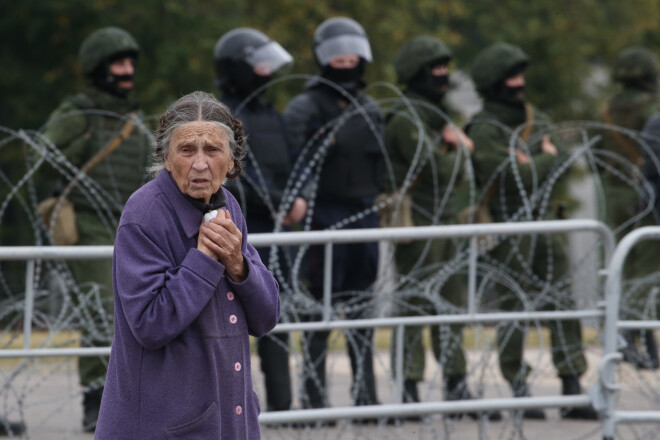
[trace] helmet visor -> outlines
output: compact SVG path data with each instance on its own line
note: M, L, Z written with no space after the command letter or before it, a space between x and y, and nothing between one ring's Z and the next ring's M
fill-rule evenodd
M293 63L293 58L280 44L274 41L271 41L257 49L246 57L246 62L256 70L254 72L262 76L269 76L276 72L284 67L290 67Z
M322 42L316 46L315 51L319 63L323 66L328 65L331 59L336 56L343 55L357 55L368 62L372 62L372 55L369 43L365 37L356 35L341 35Z

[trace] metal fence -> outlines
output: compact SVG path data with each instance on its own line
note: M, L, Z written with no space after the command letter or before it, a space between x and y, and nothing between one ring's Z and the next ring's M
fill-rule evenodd
M618 330L623 329L646 329L651 330L660 328L660 320L620 320L620 313L622 293L622 277L624 264L633 247L642 241L647 239L660 240L660 227L642 227L626 235L619 243L609 262L607 271L606 294L606 310L604 344L605 353L600 365L600 385L595 394L594 403L604 409L604 439L609 440L614 438L616 424L631 423L660 423L660 411L628 411L616 410L616 397L621 388L615 381L615 372L616 363L622 359L622 355L618 350Z
M403 386L403 331L406 326L456 323L477 324L509 322L551 321L594 318L603 321L607 317L606 345L609 351L602 368L605 388L615 388L610 371L613 366L606 360L615 357L616 348L611 350L611 315L615 320L618 309L607 302L607 310L600 308L564 311L490 313L478 313L475 292L479 236L517 236L541 234L561 234L575 232L592 232L600 236L604 255L604 262L608 261L614 250L615 239L611 231L603 223L592 220L565 220L528 222L356 230L297 232L273 234L251 234L248 239L254 246L323 244L325 248L323 319L317 322L279 324L272 332L284 332L357 328L393 328L397 339L395 358L397 375L396 380L399 397ZM395 317L353 320L331 320L331 296L332 250L334 244L344 243L454 238L470 238L468 268L468 298L467 313L438 316ZM259 421L263 423L283 423L301 421L435 414L445 414L496 409L516 409L562 407L584 407L592 404L592 396L583 395L485 399L445 402L401 403L356 407L342 407L262 413ZM99 259L112 257L112 246L90 246L54 247L0 247L0 260L22 260L27 262L25 299L24 348L0 350L0 358L70 357L108 355L111 348L30 348L32 318L34 299L34 270L37 260L82 259ZM610 279L608 285L608 296L610 300L618 296ZM634 415L617 413L617 421L630 420ZM653 230L660 238L660 228ZM616 423L609 416L606 423Z

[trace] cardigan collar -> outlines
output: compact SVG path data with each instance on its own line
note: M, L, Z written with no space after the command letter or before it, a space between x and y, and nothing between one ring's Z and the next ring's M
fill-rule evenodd
M199 231L203 216L208 210L226 207L226 197L223 186L211 197L211 203L207 204L191 198L182 193L174 180L171 176L170 172L166 170L162 170L157 176L155 180L172 205L187 237L190 238L195 236Z

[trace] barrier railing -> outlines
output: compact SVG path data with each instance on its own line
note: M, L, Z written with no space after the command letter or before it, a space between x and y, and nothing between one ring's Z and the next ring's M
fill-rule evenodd
M660 329L660 320L651 321L647 320L632 321L628 320L620 320L620 303L621 299L623 267L630 252L634 246L645 239L660 240L660 227L642 227L627 234L619 243L608 264L606 288L606 310L604 344L605 353L600 366L600 387L598 397L595 401L596 406L601 406L605 415L603 433L603 438L607 440L614 439L615 428L616 424L649 422L660 423L660 411L626 411L616 410L616 395L621 387L615 383L615 371L616 363L622 360L622 354L618 352L618 329Z
M595 318L604 319L605 311L601 309L542 312L477 313L475 286L479 238L486 235L513 236L589 231L600 235L606 262L614 249L614 234L602 222L586 220L571 220L397 228L253 234L249 235L249 242L255 246L325 244L326 262L324 269L323 321L279 324L272 332L283 332L338 329L391 327L395 329L397 341L395 355L397 396L401 396L403 387L403 331L406 326L419 325L464 323L468 324L541 321ZM331 301L332 245L339 243L434 239L448 239L453 238L470 238L468 264L468 296L467 313L437 316L397 317L354 320L331 320ZM287 423L299 421L398 416L438 413L457 413L467 411L483 411L491 409L515 409L553 407L582 407L591 405L591 398L587 395L559 396L473 400L469 401L435 402L396 404L269 412L260 414L260 423ZM25 303L24 349L0 350L0 358L70 356L97 356L110 354L110 347L82 348L30 348L32 312L34 300L34 269L36 260L73 259L99 259L112 257L112 246L52 247L0 247L0 260L27 260Z

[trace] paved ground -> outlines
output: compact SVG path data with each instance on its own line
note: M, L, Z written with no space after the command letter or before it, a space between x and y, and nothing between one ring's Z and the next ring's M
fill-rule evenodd
M520 438L544 440L601 439L601 425L596 422L576 422L559 420L557 409L549 409L547 421L535 422L525 421L522 427L517 427L508 412L502 422L445 421L441 416L435 416L423 423L405 423L400 426L379 426L363 427L340 421L336 428L318 429L263 429L264 439L452 439L501 439ZM37 440L69 439L74 440L92 440L92 435L80 433L81 401L76 380L75 361L49 361L28 368L14 381L16 393L23 396L24 417L30 430L25 438ZM634 371L625 365L618 376L624 387L618 406L628 409L660 409L659 387L660 373ZM347 356L342 352L333 352L329 359L331 401L334 406L350 406L349 392L350 372ZM537 376L533 381L533 395L558 395L560 385L552 370L546 353L538 350L527 350L527 358L546 366L537 369ZM485 397L508 397L508 390L502 383L494 359L488 359L483 381ZM376 357L380 400L385 403L392 402L394 386L385 374L390 356L381 350ZM428 353L427 383L422 390L423 400L441 400L441 375ZM651 439L660 437L659 431L654 427L643 426L638 428L622 427L619 431L621 439ZM596 369L599 356L595 352L589 354L590 369L584 377L585 386L596 381ZM4 380L17 369L14 364L0 364L0 378ZM255 361L255 385L263 402L262 379L259 375L257 358ZM17 408L10 396L0 402L0 408ZM482 353L471 352L470 365L477 364ZM298 360L294 358L291 362L296 369ZM300 384L294 375L295 388Z

